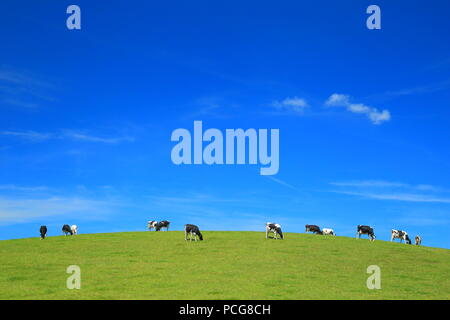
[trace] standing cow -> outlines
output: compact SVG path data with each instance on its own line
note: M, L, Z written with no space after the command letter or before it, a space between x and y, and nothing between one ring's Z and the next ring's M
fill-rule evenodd
M391 231L391 241L392 241L397 238L398 239L400 239L400 243L404 240L405 240L405 244L411 244L411 241L406 231L399 230L393 229Z
M268 236L269 232L273 232L274 235L273 239L275 239L275 241L278 237L279 235L280 239L284 239L283 233L281 229L281 225L279 224L269 222L267 223L266 224L266 239L268 239Z
M65 224L64 226L63 224L62 231L65 236L69 235L67 234L73 235L73 233L69 225Z
M168 231L170 223L169 221L163 220L163 221L156 223L155 227L155 231L159 231L163 228L166 228L166 231Z
M77 225L73 225L72 224L71 229L73 235L77 235L78 233L78 229Z
M331 235L336 236L336 235L333 229L329 228L323 228L322 233L325 235Z
M304 232L313 232L313 233L322 235L323 233L320 229L320 227L316 225L306 225L305 227L306 231Z
M199 240L203 240L203 237L197 225L187 224L185 226L185 240L189 240L187 238L188 233L190 236L190 240L191 242L193 237L196 242L198 236Z
M415 245L416 245L420 246L422 242L422 240L421 236L417 235L416 234L415 241Z
M375 236L373 228L369 227L371 226L358 225L357 228L357 234L356 234L360 239L362 233L363 234L367 234L371 240L372 241L374 241L376 237Z
M40 229L40 239L42 240L46 238L47 231L47 227L45 226L41 226Z
M156 221L148 221L147 227L150 232L152 228L153 229L155 228L157 223L159 222Z

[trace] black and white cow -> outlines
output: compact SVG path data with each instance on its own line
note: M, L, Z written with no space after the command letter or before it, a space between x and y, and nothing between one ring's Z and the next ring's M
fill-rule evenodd
M166 228L166 231L168 231L170 223L169 221L164 220L160 222L157 222L155 226L155 231L159 231L163 228Z
M376 237L375 236L373 229L369 226L359 225L357 227L357 235L360 239L362 233L363 234L367 234L371 240L372 241L374 241Z
M415 241L415 245L419 245L420 247L422 240L421 236L417 235L416 234Z
M45 226L41 226L40 229L40 236L41 240L46 238L47 231L47 227Z
M148 221L147 227L149 231L150 230L156 227L156 224L159 222L155 221Z
M62 229L63 235L64 233L67 237L68 234L73 235L73 233L70 226L66 224L64 225L63 225Z
M399 230L393 229L391 231L391 241L393 241L395 239L400 239L400 244L404 239L406 244L411 244L411 241L406 231Z
M280 239L284 239L283 233L281 229L281 225L280 224L268 222L267 224L266 222L266 239L268 239L269 232L273 232L274 236L273 239L277 239L279 235Z
M316 234L323 234L323 232L321 231L319 226L315 225L306 225L305 227L306 231L304 232L312 232Z
M197 237L201 240L203 240L203 237L197 225L187 224L185 226L185 240L189 240L187 238L188 233L190 236L190 240L191 242L193 237L195 241L197 241Z
M336 235L333 229L329 228L323 228L322 233L325 235L331 235L336 236Z

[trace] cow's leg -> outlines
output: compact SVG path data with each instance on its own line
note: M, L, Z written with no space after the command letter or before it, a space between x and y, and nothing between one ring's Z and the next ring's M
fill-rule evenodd
M266 239L268 239L268 229L266 227Z

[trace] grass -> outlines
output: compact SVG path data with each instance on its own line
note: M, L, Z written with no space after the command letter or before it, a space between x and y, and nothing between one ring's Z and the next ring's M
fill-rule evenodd
M287 233L283 241L265 240L263 232L204 232L205 242L185 242L183 232L172 231L168 232L140 232L80 235L71 237L50 237L43 241L38 238L0 241L0 299L450 299L450 250L426 247L420 247L382 241L371 242L365 239ZM368 265L378 265L381 269L382 288L378 290L367 290L366 281L369 276L366 272ZM78 265L81 269L81 290L70 290L66 288L66 280L70 275L65 272L69 265Z

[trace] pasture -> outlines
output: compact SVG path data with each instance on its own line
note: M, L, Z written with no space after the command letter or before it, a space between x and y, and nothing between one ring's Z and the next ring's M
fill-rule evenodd
M166 232L135 232L49 237L44 241L37 238L0 241L1 270L0 275L0 299L264 299L450 299L450 250L393 243L378 240L373 243L365 239L286 233L285 240L265 240L264 232L204 232L205 241L193 242L184 242L184 232L170 231ZM366 286L367 275L366 270L369 265L378 265L381 269L381 290L369 290ZM81 290L66 289L67 268L71 265L78 265L81 269Z

